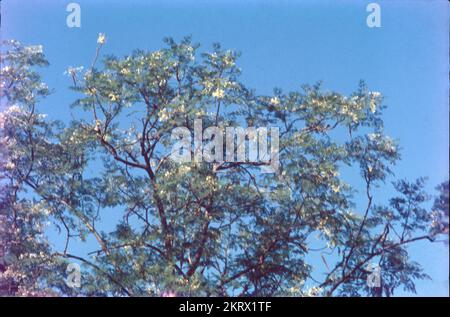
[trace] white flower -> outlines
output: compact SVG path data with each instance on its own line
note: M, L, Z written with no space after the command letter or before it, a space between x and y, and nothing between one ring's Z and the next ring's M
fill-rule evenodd
M221 89L219 88L213 92L212 95L214 97L218 99L222 99L225 95L224 91Z
M108 96L112 102L113 102L117 101L118 97L118 96L112 93L111 92Z
M338 193L340 190L340 186L338 185L334 185L334 183L331 187L331 190L332 188L333 192Z
M124 67L124 68L120 70L120 72L122 75L126 75L130 74L130 70L128 68Z
M374 91L375 92L370 92L370 94L373 98L377 98L381 96L381 93L380 92Z
M43 52L43 48L42 45L36 45L34 46L29 46L25 48L26 51L32 54L39 54Z
M232 54L232 52L231 51L227 51L227 52L224 59L224 63L226 67L230 67L234 66L234 60Z
M105 44L106 40L106 38L105 34L101 33L99 33L97 41L97 43L101 45Z
M304 295L308 297L314 297L319 295L323 290L321 287L317 287L315 286L311 288L306 291Z
M275 106L279 105L280 103L280 101L278 97L273 97L270 99L270 103Z
M171 114L170 111L165 108L163 109L158 113L158 118L159 116L160 121L167 121L169 118Z
M17 105L11 105L13 106L9 107L7 111L9 112L7 113L17 113L21 112L21 108Z
M376 102L372 99L370 102L370 111L373 113L377 112L376 111Z
M180 167L179 170L180 174L184 174L189 172L191 171L191 167L187 165L184 165Z
M374 91L376 92L371 92L369 93L370 97L370 102L369 107L370 105L370 111L373 113L377 112L376 111L376 105L377 107L376 99L379 99L381 97L381 93Z
M95 119L95 126L94 130L99 131L100 131L101 125L102 125L101 121L97 119L96 121Z
M75 67L69 66L65 72L62 74L72 76L77 75L75 74L82 71L84 67L82 66Z
M11 170L15 168L15 164L12 162L8 162L5 166L6 169Z

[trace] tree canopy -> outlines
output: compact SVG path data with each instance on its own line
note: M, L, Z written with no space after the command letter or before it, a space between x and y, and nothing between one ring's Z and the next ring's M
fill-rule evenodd
M437 235L448 231L448 182L442 185L447 193L436 200L434 212L425 208L429 195L423 191L424 180L394 180L392 198L383 204L374 197L375 186L388 186L393 176L393 166L400 158L398 142L385 134L383 126L383 98L381 93L370 91L362 81L350 96L324 90L320 84L302 86L299 91L285 92L277 87L271 95L260 95L240 81L239 54L215 44L211 52L199 53L199 46L187 38L178 42L166 38L164 48L151 52L137 50L122 58L100 54L107 38L101 33L92 63L87 68L71 67L67 72L72 90L79 96L71 105L75 112L72 122L61 122L38 112L38 105L46 102L51 90L43 83L37 68L49 65L40 46L24 46L16 41L5 42L2 48L1 101L6 106L0 114L1 157L0 162L0 256L0 293L4 295L176 296L391 296L398 287L414 293L414 280L427 278L420 265L411 259L406 246L420 240L433 241ZM259 162L174 162L170 157L173 129L177 127L193 129L195 119L202 119L204 128L209 126L277 127L279 131L279 169L274 173L261 173ZM71 288L65 282L67 265L73 261L83 266L80 288ZM46 231L49 226L57 227L65 243L62 249L53 248ZM380 286L368 287L367 281L372 263L380 267ZM94 238L97 245L83 253L72 251L71 245ZM358 171L362 186L357 188L346 182L345 171ZM113 210L120 213L120 219L107 229Z

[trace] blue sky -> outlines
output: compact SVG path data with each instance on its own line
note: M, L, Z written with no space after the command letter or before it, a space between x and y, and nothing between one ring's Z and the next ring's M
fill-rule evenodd
M243 52L237 65L244 71L241 80L261 94L270 94L275 86L287 91L299 89L300 85L323 80L324 88L347 94L355 90L360 79L364 79L371 90L383 92L387 108L384 115L386 132L400 141L403 160L395 167L396 176L412 180L420 176L428 176L428 191L434 194L434 187L448 177L449 145L448 72L448 1L376 1L381 7L381 28L369 28L366 24L366 5L373 1L239 1L235 0L211 1L195 0L155 1L133 0L125 1L77 0L81 7L81 28L67 28L66 23L66 5L72 1L50 0L3 0L1 39L16 39L26 44L42 44L50 65L44 72L44 79L55 91L40 109L51 117L66 120L70 119L69 105L77 97L67 89L71 81L62 75L68 66L89 65L95 51L98 32L106 33L108 40L102 52L123 56L136 48L152 50L161 48L163 37L170 36L179 39L186 35L192 35L195 42L201 43L204 50L210 49L212 43L219 42L225 47ZM414 257L432 277L433 281L422 281L417 284L418 294L425 296L435 295L448 296L448 249L441 244L420 243L410 248ZM380 188L380 199L387 198L392 188Z

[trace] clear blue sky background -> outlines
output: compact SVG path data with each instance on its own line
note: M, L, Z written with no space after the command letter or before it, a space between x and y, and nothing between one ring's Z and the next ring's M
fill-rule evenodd
M371 90L383 92L388 108L385 112L386 132L401 142L403 159L395 168L396 177L412 179L421 176L429 176L428 191L434 193L434 187L448 177L449 127L448 88L448 1L377 1L381 7L382 28L367 28L366 23L366 6L370 1L236 1L180 1L155 1L133 0L123 1L83 0L73 1L81 4L81 28L67 28L66 23L66 5L72 1L50 0L3 0L1 39L16 39L26 44L42 44L51 66L43 72L45 80L55 92L40 109L51 117L66 120L70 119L69 104L77 97L67 89L71 82L62 74L68 66L89 65L94 54L98 32L106 33L108 40L102 52L122 56L137 48L152 50L161 48L163 36L171 36L177 39L189 34L207 50L213 42L220 42L224 47L238 50L243 53L238 65L243 69L242 81L262 94L271 94L273 87L280 87L286 91L298 89L301 84L324 80L324 88L348 94L355 90L360 79L364 79ZM448 248L441 244L431 245L425 242L410 248L414 257L434 280L418 282L417 286L418 294L424 296L448 296ZM380 188L379 202L389 197L392 187Z

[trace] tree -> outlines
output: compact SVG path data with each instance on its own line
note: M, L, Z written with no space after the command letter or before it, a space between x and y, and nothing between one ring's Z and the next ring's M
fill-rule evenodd
M212 52L199 54L197 45L187 38L178 43L166 38L166 48L152 52L137 50L123 58L107 56L100 67L95 66L107 38L101 33L93 63L84 73L82 68L69 68L68 74L79 97L72 106L83 111L69 124L48 120L36 111L35 104L49 93L32 67L47 64L41 51L10 41L11 49L3 53L2 96L9 108L2 115L2 132L6 143L2 168L2 181L9 189L1 214L8 219L2 222L3 229L19 226L22 233L32 236L30 246L15 236L20 252L5 244L7 253L26 254L42 249L42 261L32 261L24 272L32 272L33 284L56 294L162 296L174 295L293 296L324 295L391 295L398 287L415 292L414 280L426 278L420 266L409 258L407 245L419 240L433 240L429 231L432 216L422 207L428 197L423 191L423 178L411 183L401 180L394 183L398 196L391 199L387 206L375 204L373 188L384 184L392 174L392 165L400 158L397 143L384 134L382 116L383 109L381 93L369 91L363 82L351 96L321 90L321 85L305 86L299 91L285 93L277 88L271 96L258 95L239 81L238 54L215 45ZM260 173L261 162L176 162L171 159L172 131L179 126L193 129L195 119L203 119L203 129L210 126L279 127L279 170L275 173ZM42 239L36 239L36 224L51 221L67 238L62 251L50 248L42 230ZM356 210L359 191L344 181L339 172L345 169L359 169L366 203L362 210ZM70 260L84 264L81 288L72 290L64 284L65 267ZM93 236L99 247L87 254L71 254L70 243L76 237L84 240ZM368 287L366 281L371 272L367 266L374 263L381 267L380 286ZM121 211L121 220L110 230L99 230L111 210ZM18 211L26 218L20 224L12 225ZM311 260L315 253L321 255L323 266ZM218 137L217 133L202 142L206 144ZM20 256L13 263L24 266Z
M24 47L16 41L8 41L3 44L10 49L1 56L2 65L1 74L1 101L6 103L7 109L0 113L0 141L2 150L0 154L0 266L0 295L49 296L54 294L50 286L63 284L63 280L57 272L61 272L61 263L52 256L45 232L48 208L45 200L37 200L26 196L27 188L37 172L42 179L48 173L52 173L51 162L48 155L51 155L54 145L49 142L53 135L54 124L45 122L45 116L36 112L36 103L49 94L48 88L42 83L39 75L32 68L47 65L40 46Z
M433 206L433 210L432 215L433 219L432 226L432 231L434 235L438 235L438 234L442 233L447 235L447 243L448 245L449 222L449 182L448 180L436 186L436 190L439 192L439 196L435 198Z

